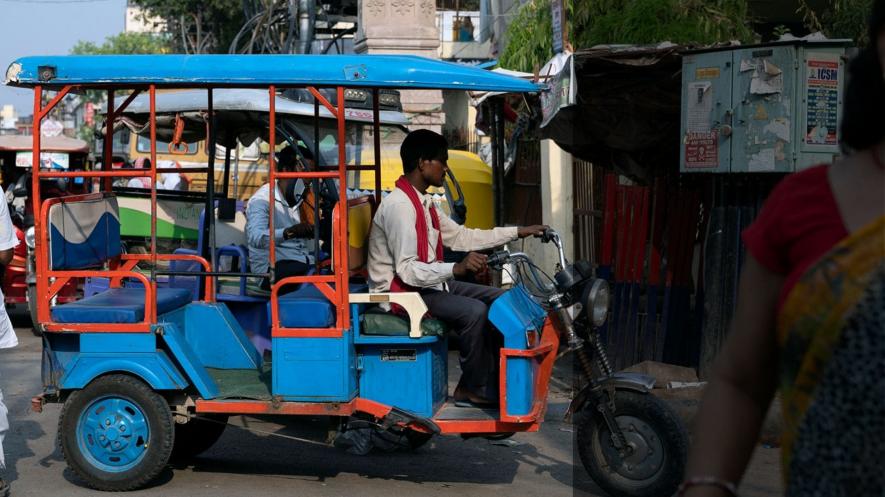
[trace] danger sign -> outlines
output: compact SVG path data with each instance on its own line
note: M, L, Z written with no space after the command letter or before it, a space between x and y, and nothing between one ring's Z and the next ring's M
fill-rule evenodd
M719 166L718 155L718 134L716 130L708 132L693 132L687 133L685 140L685 168L715 168Z

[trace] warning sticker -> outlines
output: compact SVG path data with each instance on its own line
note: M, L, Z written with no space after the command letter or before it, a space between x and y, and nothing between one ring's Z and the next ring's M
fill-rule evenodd
M808 58L807 67L807 124L805 140L806 144L818 144L835 145L837 141L836 133L838 122L837 116L839 79L840 75L838 60L824 60Z
M685 139L685 168L715 168L719 166L718 155L718 132L714 130L707 132L688 132Z

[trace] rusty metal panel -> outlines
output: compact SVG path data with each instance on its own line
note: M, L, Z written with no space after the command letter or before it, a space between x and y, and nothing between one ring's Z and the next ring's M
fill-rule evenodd
M735 112L732 140L732 155L731 172L791 172L795 170L795 144L794 127L797 117L794 111L796 94L796 51L795 46L780 46L758 47L734 51L734 72L733 97Z

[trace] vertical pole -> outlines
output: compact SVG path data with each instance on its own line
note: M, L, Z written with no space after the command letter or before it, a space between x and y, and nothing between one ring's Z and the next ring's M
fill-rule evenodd
M337 237L333 237L339 250L339 258L334 269L337 276L337 285L336 291L338 298L337 306L338 310L338 328L350 328L348 271L349 272L347 244L348 244L348 209L346 175L346 152L345 141L346 137L345 118L345 108L344 87L337 87L338 151L339 185L339 217L336 231Z
M32 133L33 137L32 144L32 210L34 217L36 229L35 243L37 276L36 280L37 302L33 303L37 308L39 322L44 323L49 321L48 301L43 298L48 290L44 276L47 266L46 256L47 252L43 247L46 234L46 227L40 214L42 210L39 183L39 174L41 139L40 129L42 121L42 86L37 85L34 90L34 104Z
M503 184L504 180L504 125L502 117L503 107L503 102L496 97L492 103L494 128L493 133L493 180L495 211L495 223L499 226L503 224L504 214Z
M320 189L320 180L315 178L310 180L312 189L314 193L314 250L315 264L318 269L320 261L319 238L320 217L319 204L321 200ZM320 163L319 150L319 108L320 102L314 95L314 148L313 153L315 165L315 170L319 170ZM334 230L334 226L330 229Z
M104 141L104 154L102 170L109 171L112 169L114 126L115 116L115 111L114 90L109 88L107 98L107 108L105 124L106 129ZM102 179L103 191L111 191L113 179L109 177Z
M150 174L151 182L151 278L152 294L155 300L151 304L149 321L155 324L157 319L156 310L156 295L157 287L156 283L157 243L157 183L156 136L156 85L152 84L149 88L150 110L150 126L151 144L150 148L151 164Z
M223 184L222 193L224 198L229 198L230 169L231 167L231 149L226 147L225 149L224 168ZM235 142L235 146L237 146L236 141Z
M275 256L275 235L274 224L275 202L276 185L275 170L276 167L275 158L276 134L275 125L276 118L275 113L275 86L271 85L269 89L269 155L268 159L269 177L269 267L269 280L271 288L274 282ZM277 323L272 321L271 326L276 327Z
M215 157L216 153L215 138L215 131L214 100L213 88L207 89L207 105L209 116L209 127L207 139L208 151L207 192L206 206L204 220L204 234L208 235L210 254L209 260L212 271L217 267L216 262L215 217ZM217 283L212 281L213 286Z
M380 205L381 197L381 166L382 160L381 155L380 132L380 110L379 95L380 89L373 89L373 123L374 151L375 159L374 170L375 204L372 209L376 209Z

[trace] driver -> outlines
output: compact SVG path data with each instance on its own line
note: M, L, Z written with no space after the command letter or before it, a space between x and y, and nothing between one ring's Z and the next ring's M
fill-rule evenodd
M430 186L443 187L447 170L448 144L444 136L424 129L411 132L402 143L400 151L404 174L396 182L396 188L381 202L375 215L369 241L368 271L371 292L416 291L420 293L432 316L445 322L459 338L462 376L453 394L457 405L492 405L497 403L497 371L495 367L495 344L499 339L489 327L487 319L489 305L503 293L501 289L459 281L454 279L481 271L485 267L487 256L471 251L459 263L443 262L443 245L455 251L470 251L489 249L520 238L542 234L547 226L500 227L489 230L469 229L438 213L427 190Z
M306 274L314 262L312 251L314 226L302 219L298 208L303 199L305 188L301 179L278 179L274 196L275 282L290 276L297 276ZM268 272L270 239L269 230L269 197L270 187L269 183L264 185L249 199L246 210L246 230L250 267L253 272L262 273ZM278 154L277 167L278 172L292 172L296 171L297 159L295 152L288 146ZM270 290L270 281L265 277L260 285L265 292Z

